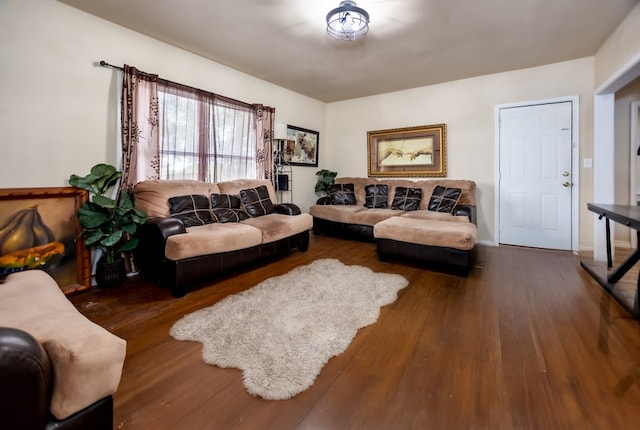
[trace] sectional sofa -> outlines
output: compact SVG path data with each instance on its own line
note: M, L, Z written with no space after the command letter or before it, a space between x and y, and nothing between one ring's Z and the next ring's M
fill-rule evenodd
M434 179L416 181L396 179L384 179L353 177L337 178L329 196L320 198L310 209L313 220L313 234L337 236L343 238L377 242L377 254L381 260L392 259L416 263L433 270L467 276L473 267L475 257L477 236L476 217L475 182L468 180Z

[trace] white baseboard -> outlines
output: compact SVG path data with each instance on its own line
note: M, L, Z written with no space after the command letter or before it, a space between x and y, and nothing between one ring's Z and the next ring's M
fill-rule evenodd
M486 246L491 246L495 247L499 245L494 241L486 240L478 240L476 243L476 244Z
M614 246L617 248L625 249L629 249L631 248L631 244L630 241L624 240L617 240L614 242Z

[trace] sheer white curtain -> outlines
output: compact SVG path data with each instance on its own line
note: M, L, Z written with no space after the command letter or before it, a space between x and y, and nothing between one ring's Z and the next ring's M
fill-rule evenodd
M125 65L122 73L121 112L121 134L119 166L123 174L121 188L129 190L139 181L147 179L190 179L214 182L243 178L272 178L273 117L276 109L261 105L253 105L166 80Z
M242 178L258 178L256 159L257 138L256 127L256 111L252 106L199 90L174 84L161 82L158 89L159 101L160 137L160 177L164 179L189 179L216 182Z

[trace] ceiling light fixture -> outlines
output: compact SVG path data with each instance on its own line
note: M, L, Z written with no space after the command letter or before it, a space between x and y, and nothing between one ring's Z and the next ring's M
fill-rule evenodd
M326 18L327 26L327 33L334 38L340 40L356 40L365 36L369 30L369 15L364 9L357 7L355 1L345 0L340 3L339 7L332 10L328 13Z

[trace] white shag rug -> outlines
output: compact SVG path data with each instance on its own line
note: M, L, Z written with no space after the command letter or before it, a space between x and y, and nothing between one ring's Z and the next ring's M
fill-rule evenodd
M187 315L173 325L170 331L171 336L178 340L197 341L203 344L202 356L205 362L224 368L229 367L242 369L244 383L249 393L270 400L288 399L310 387L325 364L330 358L344 352L360 328L374 323L378 319L380 307L395 302L398 291L408 285L408 281L400 275L374 272L366 267L345 265L336 259L323 259L295 269L284 275L267 279L249 290L230 296L215 304Z

